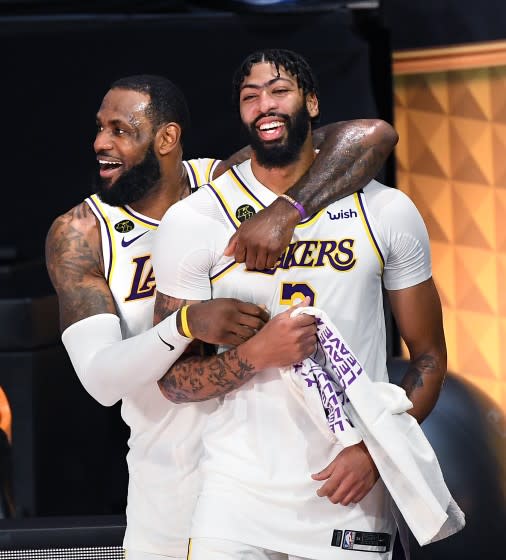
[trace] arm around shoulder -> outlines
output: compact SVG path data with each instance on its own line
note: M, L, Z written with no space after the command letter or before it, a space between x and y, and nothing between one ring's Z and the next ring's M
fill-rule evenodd
M343 121L326 125L314 131L314 144L320 151L313 164L297 183L288 190L287 194L302 204L308 214L316 213L328 205L365 187L378 173L398 141L398 135L394 128L385 121L378 119L358 119L360 120Z
M398 140L398 135L391 125L384 121L376 119L363 119L329 124L313 132L314 145L319 148L319 153L311 166L306 172L286 193L303 211L304 216L315 214L330 204L363 188L377 175ZM232 236L224 254L233 255L237 262L245 262L248 269L260 269L272 267L291 239L295 226L300 222L302 215L294 206L283 197L278 197L268 208L263 210L241 225L239 230Z

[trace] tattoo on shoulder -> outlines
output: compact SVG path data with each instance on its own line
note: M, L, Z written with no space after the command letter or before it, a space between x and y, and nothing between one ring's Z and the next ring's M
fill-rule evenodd
M48 235L46 246L46 257L50 273L60 273L61 278L68 278L74 284L80 281L84 275L97 270L100 260L101 251L98 232L93 221L89 223L89 216L84 208L85 204L81 204L55 221Z
M46 241L46 262L49 275L58 295L62 329L80 319L97 313L116 312L110 291L104 277L100 233L94 216L87 204L82 203L55 220L48 234Z

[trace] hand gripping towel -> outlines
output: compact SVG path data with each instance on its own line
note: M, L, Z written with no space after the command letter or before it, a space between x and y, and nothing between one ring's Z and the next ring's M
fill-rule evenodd
M338 330L324 311L312 307L301 307L294 310L294 316L300 313L315 315L320 349L314 359L309 358L282 371L282 376L289 384L294 394L304 401L310 415L326 436L333 439L344 447L364 441L395 504L419 544L424 545L443 539L461 530L465 524L465 517L447 488L435 453L417 421L407 412L412 406L403 389L390 383L372 382Z

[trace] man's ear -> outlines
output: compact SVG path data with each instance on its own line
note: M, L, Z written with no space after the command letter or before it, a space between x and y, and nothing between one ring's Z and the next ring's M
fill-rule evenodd
M180 144L181 133L181 129L180 125L174 122L163 124L157 132L155 138L155 143L158 151L161 156L168 155L174 148Z
M319 104L317 96L313 93L309 93L306 97L306 104L308 112L311 118L316 118L319 114Z

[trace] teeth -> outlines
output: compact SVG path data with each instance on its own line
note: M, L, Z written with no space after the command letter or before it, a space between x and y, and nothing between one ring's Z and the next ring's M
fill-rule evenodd
M259 129L263 131L265 130L269 130L277 128L281 126L283 126L283 122L277 121L273 122L260 125Z
M122 164L119 162L113 162L102 160L98 160L99 165L102 167L112 168L121 166Z

